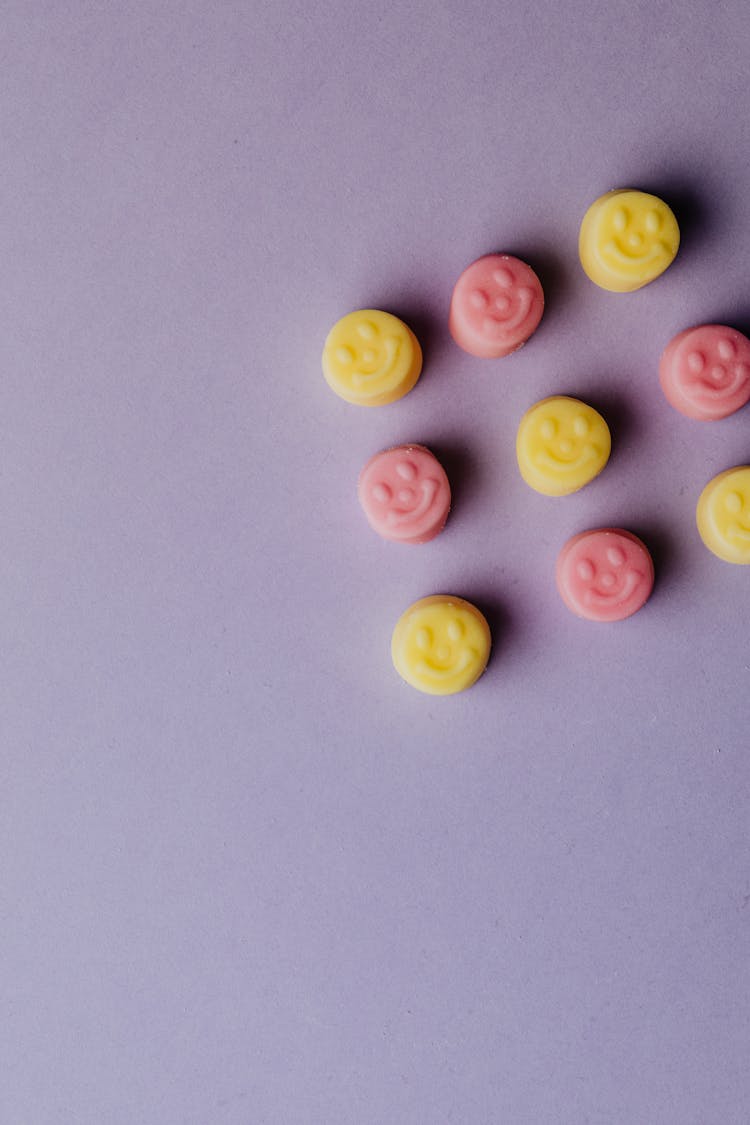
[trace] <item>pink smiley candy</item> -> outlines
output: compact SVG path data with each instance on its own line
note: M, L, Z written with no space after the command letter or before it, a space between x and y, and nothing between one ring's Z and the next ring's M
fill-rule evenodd
M578 616L594 621L609 622L621 620L635 613L644 605L651 593L654 581L654 568L650 553L642 541L630 532L620 529L598 529L576 535L565 544L557 560L556 579L559 592L567 607Z
M414 544L425 543L438 535L445 525L451 505L451 492L447 475L436 457L422 445L404 445L379 452L367 462L359 475L358 494L361 505L372 528L385 539Z
M663 391L670 404L686 416L698 420L716 420L726 417L743 407L750 399L750 340L737 330L725 326L709 324L686 330L674 337L665 350L660 360L659 377Z
M537 328L544 310L544 296L541 284L533 270L523 261L507 255L492 254L482 257L467 267L458 279L452 295L449 317L449 328L456 343L470 354L483 358L495 358L508 355L522 346Z

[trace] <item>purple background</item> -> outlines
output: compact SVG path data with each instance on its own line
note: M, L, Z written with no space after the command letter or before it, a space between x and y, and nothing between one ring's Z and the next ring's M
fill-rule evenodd
M2 746L0 1120L11 1125L262 1125L746 1125L750 1121L749 572L711 557L693 528L696 496L712 474L750 458L749 410L719 424L695 425L668 408L655 378L659 353L674 332L699 321L750 322L750 23L745 0L724 3L396 3L6 3L0 33L2 458ZM657 283L634 295L609 295L587 282L576 260L577 227L589 201L614 185L657 189L675 206L685 236L677 263ZM399 682L388 657L392 624L412 599L442 590L475 599L491 619L496 645L489 671L472 691L447 700L424 697ZM540 331L517 357L476 361L453 346L445 327L452 282L466 263L490 249L519 253L537 267L549 300ZM425 374L408 399L375 411L337 400L319 374L322 339L340 314L369 304L405 317L425 343ZM659 582L647 609L619 626L595 626L573 618L553 588L554 558L568 535L606 522L640 532L654 549ZM514 430L525 407L552 392L580 394L604 411L613 429L613 457L603 476L577 496L550 501L525 487L514 464ZM439 540L413 550L379 541L358 510L354 486L360 465L381 446L424 441L443 457L455 485L455 512Z

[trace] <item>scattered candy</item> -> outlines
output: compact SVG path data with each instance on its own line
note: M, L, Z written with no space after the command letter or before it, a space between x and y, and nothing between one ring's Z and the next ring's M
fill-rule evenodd
M447 595L435 595L418 600L403 613L394 629L391 648L394 666L401 677L419 691L434 695L448 695L462 691L474 684L484 671L489 658L491 638L488 622L477 608L464 599Z
M658 278L674 262L681 236L675 215L662 199L641 191L620 188L602 195L586 210L579 232L579 256L585 273L597 286L612 292L633 292ZM391 641L392 662L401 677L418 691L433 695L453 695L473 685L487 667L491 645L490 629L482 612L461 597L434 595L413 603L396 622ZM489 254L469 264L456 282L450 302L449 328L454 341L470 355L497 359L517 351L537 329L545 309L541 282L528 264L506 254ZM330 386L345 401L370 407L390 403L406 395L418 381L422 366L422 349L412 330L393 314L367 308L344 315L328 332L322 356L323 375ZM618 622L639 611L651 595L655 570L649 550L636 535L620 528L600 528L575 535L562 547L556 563L556 584L564 604L577 616L597 622ZM605 419L591 406L570 396L551 396L536 403L522 416L515 448L521 476L530 487L547 496L564 496L580 490L605 468L611 452L611 435ZM451 487L444 469L426 446L409 444L383 450L370 458L359 475L358 498L370 526L384 539L411 544L428 543L444 529L451 507ZM734 328L706 323L686 330L673 337L660 358L659 379L668 402L685 416L698 420L720 420L750 402L750 340ZM706 485L697 503L696 520L702 541L719 559L750 565L750 464L722 472Z
M698 531L707 548L724 561L737 564L750 564L750 466L739 466L720 473L707 484L698 501L696 516Z
M739 331L725 326L709 324L682 331L670 342L661 357L659 375L662 388L667 399L673 407L688 417L698 420L717 420L727 417L741 408L750 400L750 340Z
M556 570L557 587L566 606L580 617L599 622L613 622L629 617L644 605L651 593L654 581L654 568L650 553L641 540L628 531L608 528L588 531L575 536L566 543L559 555Z
M610 431L603 417L590 406L574 398L563 396L553 396L540 401L525 413L519 425L516 446L518 464L523 480L538 492L550 496L563 496L577 491L597 476L607 464L611 448Z
M494 254L482 257L466 268L456 283L450 304L449 327L456 344L472 355L484 358L504 357L520 348L538 327L544 308L544 297L542 287L534 271L524 262L511 256Z
M675 258L679 246L680 234L676 218L667 204L654 195L630 189L617 189L602 196L589 207L582 221L579 239L579 253L582 266L588 277L599 286L612 292L630 292L638 289L654 280L666 270Z
M386 312L368 309L349 313L338 321L330 331L325 342L322 360L323 374L330 387L342 398L351 403L366 406L383 405L399 399L412 389L420 376L422 364L422 352L416 336L400 319Z
M435 456L422 445L404 445L380 452L370 459L361 471L358 484L359 500L371 527L385 539L414 544L425 543L437 536L445 525L451 507L451 489L445 471Z

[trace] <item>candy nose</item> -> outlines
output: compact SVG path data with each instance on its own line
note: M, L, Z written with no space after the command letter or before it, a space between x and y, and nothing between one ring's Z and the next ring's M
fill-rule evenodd
M568 439L564 439L560 441L560 450L563 455L569 455L572 451L573 447L572 442Z

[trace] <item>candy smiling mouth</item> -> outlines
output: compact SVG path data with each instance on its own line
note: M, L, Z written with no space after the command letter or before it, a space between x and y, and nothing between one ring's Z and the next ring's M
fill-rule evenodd
M397 358L401 342L396 337L390 336L384 339L385 361L373 372L363 372L356 370L352 372L352 382L355 387L360 387L364 384L381 379L391 373Z
M636 571L630 571L625 578L620 595L616 598L594 589L587 590L583 598L585 605L597 608L612 608L623 604L629 601L636 589L639 582L643 579L643 575Z
M700 396L712 400L719 400L725 397L731 397L738 391L745 382L747 377L745 372L741 371L727 384L717 386L714 384L710 384L705 380L701 379L697 381Z
M429 661L422 659L417 666L417 672L425 677L438 681L443 681L462 674L475 662L479 660L479 654L474 648L467 648L464 652L462 657L456 665L446 669L437 668Z
M543 468L549 469L555 472L571 472L577 469L590 460L596 457L597 453L595 446L589 444L584 449L579 457L568 461L558 457L548 452L539 452L536 457L537 464Z
M727 529L728 536L750 543L750 530L742 525L735 523L729 525Z
M504 319L495 313L487 314L482 323L483 330L496 334L503 334L514 331L522 325L528 317L532 304L534 294L530 288L521 288L517 290L518 300L518 310L513 318Z
M644 265L664 257L669 257L671 252L668 246L663 242L658 242L646 253L638 255L627 252L616 239L612 239L603 246L603 253L623 267L630 268L636 265Z
M386 518L389 525L395 528L404 525L409 526L419 522L429 510L433 503L438 490L438 482L432 479L426 479L421 484L422 499L416 507L407 510L403 509L389 510Z

